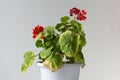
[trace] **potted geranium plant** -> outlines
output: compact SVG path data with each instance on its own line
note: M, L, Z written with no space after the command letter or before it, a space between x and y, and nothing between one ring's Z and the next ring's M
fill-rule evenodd
M82 52L82 48L85 46L86 42L85 34L83 30L82 25L80 22L81 21L85 21L86 17L86 12L85 10L81 10L75 7L71 9L70 10L70 16L65 16L61 18L60 22L55 25L56 26L51 26L43 27L39 25L38 25L34 28L32 33L35 40L35 44L37 48L40 48L40 52L36 56L32 50L25 52L24 57L24 61L21 68L21 71L24 72L26 71L28 67L32 65L35 58L36 57L38 57L41 61L42 64L46 67L50 69L49 71L53 72L54 73L61 69L64 65L65 64L80 64L78 67L79 69L80 65L83 67L85 66L85 62L84 57ZM64 60L65 58L66 62ZM67 75L69 73L68 71ZM51 79L54 80L56 79ZM74 67L73 69L75 69ZM74 72L73 74L75 74ZM43 80L45 80L44 78Z

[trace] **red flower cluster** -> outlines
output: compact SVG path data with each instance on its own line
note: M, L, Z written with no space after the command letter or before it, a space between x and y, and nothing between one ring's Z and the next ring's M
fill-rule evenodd
M33 29L32 35L33 33L33 38L35 39L37 35L41 32L43 32L44 28L42 26L38 25ZM43 37L42 36L42 38L43 38Z
M73 16L73 14L77 15L80 11L80 10L74 7L75 8L70 9L70 16Z
M75 15L75 18L78 20L83 20L83 22L86 18L85 14L86 16L86 12L87 11L78 9L75 7L71 9L70 10L70 16L71 16Z

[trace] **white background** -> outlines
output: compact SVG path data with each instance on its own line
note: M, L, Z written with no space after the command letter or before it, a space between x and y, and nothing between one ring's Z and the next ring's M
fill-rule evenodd
M23 61L23 53L27 50L32 50L36 52L40 51L39 50L35 48L34 41L32 38L32 33L31 35L32 29L33 27L39 24L43 26L50 25L55 25L59 20L59 18L65 15L68 15L69 9L75 6L75 7L79 7L86 10L87 12L87 18L86 22L83 22L83 24L87 39L87 44L83 51L86 60L86 64L85 68L81 69L80 78L82 80L120 80L120 27L120 4L119 6L120 1L118 0L0 0L0 80L40 80L40 73L38 68L35 63L32 67L30 67L26 73L21 73L20 70L21 65Z

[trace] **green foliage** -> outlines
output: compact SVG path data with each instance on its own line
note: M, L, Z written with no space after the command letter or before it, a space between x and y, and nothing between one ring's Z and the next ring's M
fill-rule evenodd
M55 71L62 66L62 58L60 54L56 52L57 53L53 53L42 63L46 66L49 67L51 71Z
M75 62L80 63L81 63L82 67L86 66L85 65L85 60L82 52L82 48L79 44L79 48L76 55L75 56Z
M31 51L27 51L24 55L24 61L21 68L21 72L25 72L28 68L29 67L33 64L34 58L34 53Z
M71 19L67 16L65 16L61 18L61 22L64 23L66 23Z
M79 41L79 36L78 35L74 35L71 31L67 31L63 33L60 35L60 37L59 42L61 51L66 55L66 56L71 57L75 55L78 49ZM73 48L73 46L74 46L74 47Z
M64 24L62 23L58 23L55 28L56 28L56 30L60 31L65 28Z
M83 31L80 36L80 43L81 47L84 47L85 46L87 42L86 43L85 33Z
M52 26L49 26L45 27L43 34L44 32L45 35L46 36L55 34L54 33L54 27Z
M49 55L50 57L51 52L51 48L46 49L42 50L39 54L40 59L46 59Z
M71 20L70 23L72 26L72 31L74 31L74 32L79 34L80 35L81 35L82 29L82 25L75 20Z
M35 42L37 48L42 47L42 41L40 40L36 40L36 44Z
M86 66L85 65L85 62L84 57L82 52L78 52L80 53L76 54L75 58L74 56L75 62L80 63L81 63L82 67Z

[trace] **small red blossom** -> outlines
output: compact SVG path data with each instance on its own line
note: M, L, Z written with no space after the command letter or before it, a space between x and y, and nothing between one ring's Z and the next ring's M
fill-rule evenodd
M74 7L75 8L70 9L70 16L76 15L74 17L74 18L81 21L81 20L85 21L86 17L86 13L87 14L85 10L81 10Z
M44 28L42 26L38 25L33 29L32 35L33 33L33 38L35 39L37 35L41 32L43 32Z
M87 11L83 10L77 15L77 20L81 20L85 21L86 17L85 14L86 16L86 12Z
M86 15L87 14L85 10L83 10L82 9L81 14Z
M73 16L73 14L78 15L76 14L80 13L80 9L75 8L77 7L72 7L74 8L70 9L70 16Z

